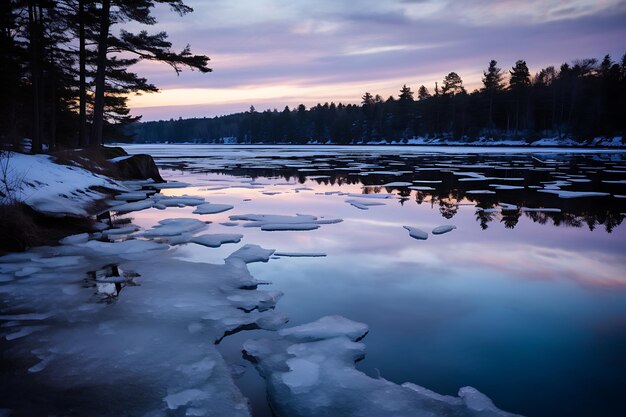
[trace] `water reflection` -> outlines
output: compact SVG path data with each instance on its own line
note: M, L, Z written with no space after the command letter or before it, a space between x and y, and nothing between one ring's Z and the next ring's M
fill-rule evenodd
M470 204L487 211L476 210L476 220L484 230L495 220L514 230L522 216L540 224L550 223L555 226L601 228L609 233L622 223L626 209L626 165L622 154L544 155L455 155L439 154L386 156L383 160L379 155L354 155L348 152L332 158L322 155L312 155L304 157L270 158L258 155L215 165L209 160L163 158L158 161L168 167L176 167L198 173L213 172L250 178L254 181L264 178L280 179L301 184L313 182L321 186L335 186L358 185L363 194L394 193L398 196L397 202L402 205L413 199L418 204L437 205L443 218L453 219L460 204ZM564 190L567 197L574 193L593 191L602 195L587 197L561 198L557 193ZM517 209L502 210L498 207L502 202ZM548 208L552 210L539 212L525 209ZM394 182L414 185L394 186Z
M254 277L273 282L271 288L286 293L275 309L290 316L290 325L302 324L332 313L369 324L366 358L358 365L362 371L400 383L412 381L442 393L453 394L463 385L473 385L490 396L499 407L531 416L621 416L626 335L626 232L622 222L626 211L623 180L626 170L622 154L546 155L476 155L357 153L348 150L329 155L330 151L291 153L281 158L258 151L215 156L200 152L193 157L163 154L158 163L171 168L163 171L166 178L190 182L193 188L163 191L169 195L200 195L212 203L232 204L234 210L209 216L194 215L191 208L170 208L166 216L211 219L210 233L243 233L242 244L252 243L286 252L325 252L327 258L273 258L268 265L250 265ZM227 226L231 216L251 213L294 215L298 213L341 218L345 221L306 232L266 232L240 224ZM178 257L198 262L219 262L238 246L232 245L214 249L189 244L178 249ZM444 223L456 224L457 230L421 241L410 238L402 226L409 225L428 231ZM345 202L355 194L395 194L394 198L381 200L385 204L360 210ZM225 339L220 345L226 356L239 357L240 342L251 336L244 331ZM163 212L153 209L132 214L135 223L147 229L164 217ZM538 189L601 192L608 195L565 199ZM244 382L244 392L254 398L256 391ZM420 189L387 183L409 183Z

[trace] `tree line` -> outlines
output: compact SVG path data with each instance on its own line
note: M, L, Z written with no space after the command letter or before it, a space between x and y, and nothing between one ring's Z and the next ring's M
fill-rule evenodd
M471 141L481 137L498 139L509 138L532 140L544 137L566 137L581 141L597 137L623 136L626 129L626 55L617 63L608 55L601 59L583 59L563 64L559 67L549 66L532 75L525 61L519 59L510 70L501 70L496 60L491 60L483 73L482 88L467 93L460 76L454 72L447 74L441 84L437 83L430 89L421 84L415 93L407 84L401 88L397 97L385 98L365 91L359 104L325 103L307 109L303 104L291 109L258 111L252 106L249 111L220 117L170 120L130 124L128 131L139 142L205 142L220 143L226 140L242 143L366 143L376 141L405 141L414 137L437 138Z
M1 0L0 6L0 146L18 146L24 137L32 139L32 152L38 153L45 149L53 150L57 147L98 147L105 139L120 138L124 136L123 125L138 121L140 117L130 116L127 104L128 93L157 92L157 87L130 69L141 60L159 61L170 65L177 74L185 67L209 73L208 56L193 54L188 46L179 51L174 51L165 32L150 33L146 30L131 32L125 29L131 23L135 27L154 26L157 22L152 12L157 5L162 4L182 16L193 11L181 0Z

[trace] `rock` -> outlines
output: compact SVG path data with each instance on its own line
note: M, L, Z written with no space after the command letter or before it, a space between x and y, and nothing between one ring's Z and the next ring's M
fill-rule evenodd
M129 179L152 179L157 182L165 182L161 176L153 159L150 155L142 154L137 154L115 162L119 171L121 177Z

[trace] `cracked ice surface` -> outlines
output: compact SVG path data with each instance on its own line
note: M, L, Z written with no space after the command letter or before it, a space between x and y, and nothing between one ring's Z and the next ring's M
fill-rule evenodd
M342 417L461 416L502 417L514 415L498 409L488 397L471 387L464 387L459 390L458 397L441 395L411 383L398 385L382 378L374 379L355 369L355 361L364 357L365 345L359 341L368 331L367 325L338 316L328 316L308 324L280 330L281 339L248 340L244 345L245 353L255 360L260 373L267 381L269 398L273 408L280 416L301 417L325 416Z
M10 358L28 363L22 377L32 390L59 387L61 393L87 393L79 400L68 398L76 415L155 415L249 416L248 403L232 380L230 369L213 345L226 334L247 327L276 330L287 321L286 315L274 312L273 308L282 293L255 290L259 282L252 277L245 265L250 262L267 260L273 251L247 245L233 253L227 262L221 265L186 262L173 257L174 252L169 245L148 240L128 240L121 242L98 242L77 234L75 238L66 238L61 246L37 248L24 254L15 254L0 258L0 273L13 279L0 285L0 293L10 295L2 308L0 335L10 342ZM48 400L55 395L46 395L39 405L43 410L33 409L32 405L16 403L12 411L20 415L35 413L61 414L68 411ZM92 280L85 271L100 269L107 265L116 265L121 277L103 277L97 272ZM160 229L194 230L198 225L174 220L161 223ZM115 293L115 285L124 285L113 301L105 297ZM30 267L29 274L21 273Z

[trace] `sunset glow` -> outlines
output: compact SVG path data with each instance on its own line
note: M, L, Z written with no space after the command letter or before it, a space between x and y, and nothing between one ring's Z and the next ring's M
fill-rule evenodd
M139 63L138 70L161 89L160 93L130 97L133 114L143 114L145 120L175 117L213 116L246 110L252 105L261 110L304 104L309 107L320 102L358 103L365 91L385 97L396 96L401 86L407 83L415 92L421 83L431 90L452 70L461 76L468 91L481 87L482 72L491 58L507 71L517 59L526 59L532 74L544 67L583 58L601 58L607 53L617 60L624 52L626 5L621 1L535 1L523 2L481 0L452 2L443 0L379 2L360 0L348 3L325 1L284 4L277 0L228 2L218 1L209 3L196 0L188 2L196 11L182 18L163 8L156 13L160 23L148 30L167 30L175 46L180 49L190 42L194 52L210 55L213 73L183 72L179 77L167 66L154 63Z

